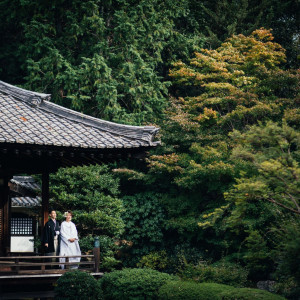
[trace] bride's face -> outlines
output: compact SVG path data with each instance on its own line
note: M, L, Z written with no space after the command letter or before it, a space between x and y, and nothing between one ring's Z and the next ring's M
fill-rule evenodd
M68 222L71 221L72 217L72 216L69 212L66 217L66 221Z

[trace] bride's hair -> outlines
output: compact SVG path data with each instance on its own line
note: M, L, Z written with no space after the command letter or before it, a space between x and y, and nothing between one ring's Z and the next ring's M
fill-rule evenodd
M64 217L67 217L68 214L71 214L72 217L73 215L72 211L68 210L64 213Z

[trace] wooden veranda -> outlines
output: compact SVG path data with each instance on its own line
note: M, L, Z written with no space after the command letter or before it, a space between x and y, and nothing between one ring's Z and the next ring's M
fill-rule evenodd
M103 273L99 272L100 256L100 248L94 248L92 255L80 255L80 262L70 262L69 259L76 256L32 256L0 257L0 299L13 299L36 298L54 298L53 285L60 276L76 267L81 271L88 272L97 279L102 277ZM59 258L64 258L65 262L60 262ZM64 269L60 268L64 265Z

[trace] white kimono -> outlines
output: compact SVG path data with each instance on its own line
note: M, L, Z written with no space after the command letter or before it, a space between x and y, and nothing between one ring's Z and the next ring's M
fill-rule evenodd
M70 221L71 222L67 222L65 221L61 223L60 236L61 236L60 251L60 256L68 256L81 255L81 253L78 241L78 235L76 227L74 223ZM76 258L69 258L69 262L80 262L80 257ZM71 242L68 240L73 238L77 239L73 242ZM60 262L65 262L65 258L60 258ZM62 269L64 269L64 265L60 265ZM74 267L75 266L71 266L71 268Z

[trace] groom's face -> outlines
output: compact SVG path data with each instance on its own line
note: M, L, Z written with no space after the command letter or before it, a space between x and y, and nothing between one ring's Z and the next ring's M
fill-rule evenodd
M51 219L56 219L56 211L51 211L50 215Z

